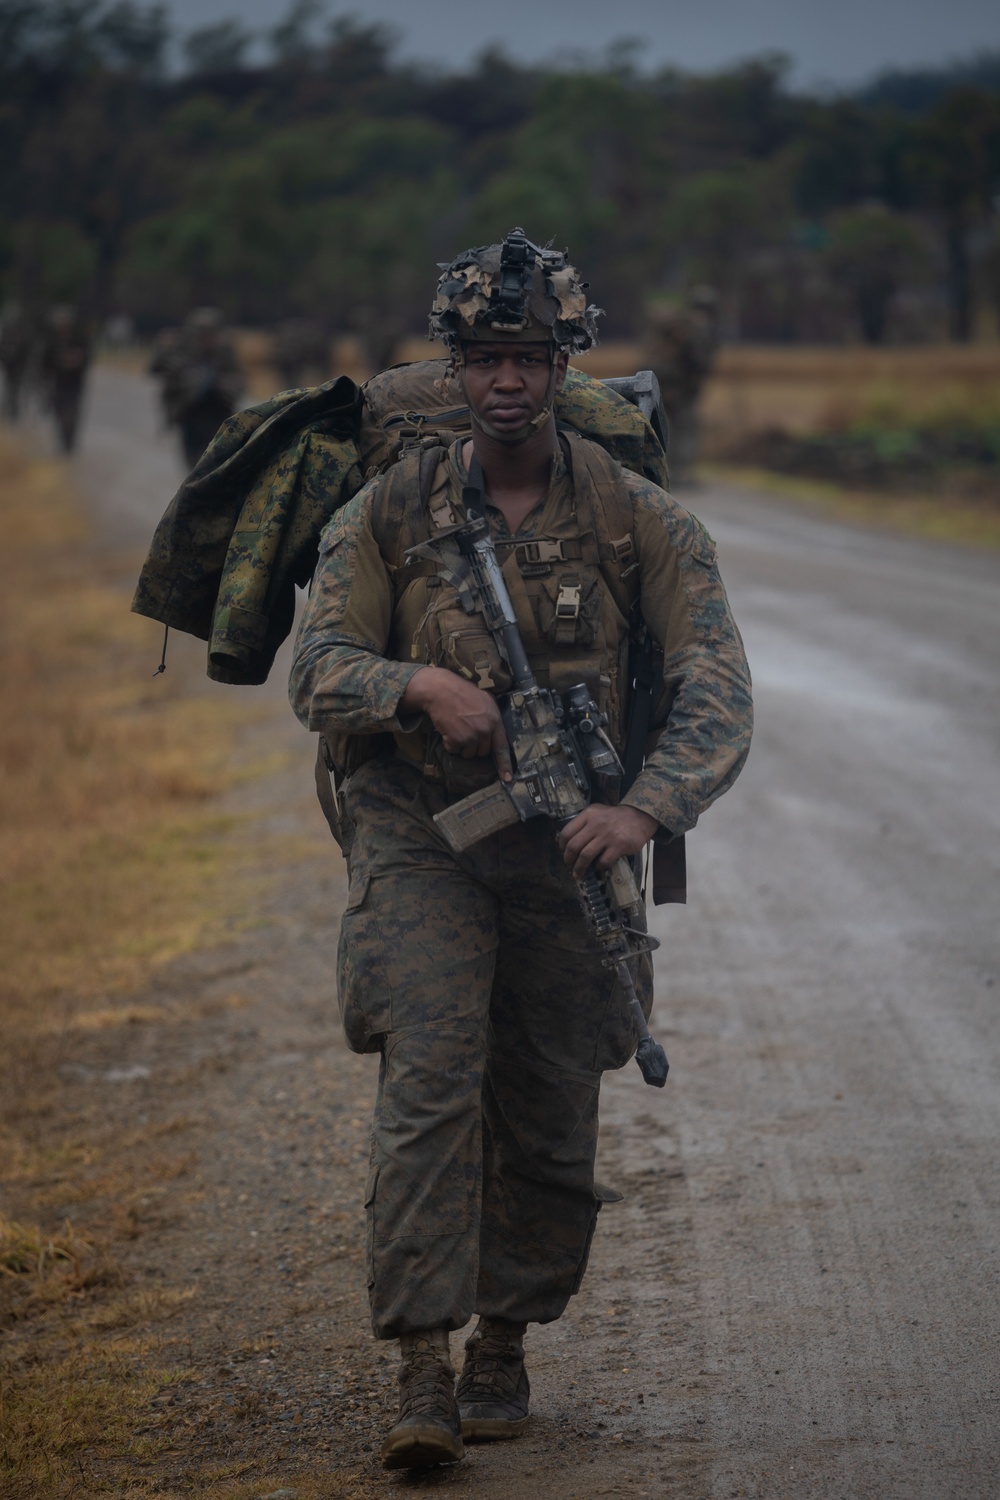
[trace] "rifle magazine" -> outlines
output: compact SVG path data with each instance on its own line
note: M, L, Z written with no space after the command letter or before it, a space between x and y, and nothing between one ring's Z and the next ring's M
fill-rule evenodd
M519 814L502 783L498 781L486 788L473 793L434 816L434 820L453 851L459 854L489 835L520 821Z

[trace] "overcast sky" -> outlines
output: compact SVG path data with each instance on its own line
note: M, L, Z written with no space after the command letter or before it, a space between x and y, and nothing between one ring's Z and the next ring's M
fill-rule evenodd
M598 55L617 38L634 37L643 42L638 61L649 68L671 63L694 71L715 69L734 60L772 50L783 50L794 59L793 81L800 86L857 84L886 68L932 65L967 57L981 49L1000 49L1000 0L489 0L360 0L355 4L332 0L329 15L352 14L365 21L389 23L399 34L399 56L432 60L446 67L463 67L488 44L500 42L518 60L537 61L579 50ZM227 17L238 17L249 29L267 29L287 10L287 0L166 0L167 8L183 31Z

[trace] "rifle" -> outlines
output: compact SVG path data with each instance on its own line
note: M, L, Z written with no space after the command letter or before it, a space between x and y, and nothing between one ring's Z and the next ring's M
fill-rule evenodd
M624 770L586 683L575 684L564 696L539 686L532 672L486 520L482 471L474 457L463 496L468 520L411 549L407 555L437 558L451 544L467 562L474 589L461 579L460 595L468 613L479 608L512 675L512 686L500 704L515 769L511 783L498 782L459 801L433 818L454 852L460 853L487 835L517 822L544 815L561 829L595 799L615 802ZM635 1058L647 1084L664 1087L669 1065L663 1049L650 1035L628 962L660 945L635 925L644 906L630 862L622 856L606 874L592 866L583 877L574 877L584 916L599 945L603 964L613 970L623 989L640 1038Z

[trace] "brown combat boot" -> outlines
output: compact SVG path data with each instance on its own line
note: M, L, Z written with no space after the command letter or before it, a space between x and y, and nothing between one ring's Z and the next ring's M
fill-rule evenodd
M457 1462L465 1456L454 1390L454 1369L450 1363L448 1331L443 1328L402 1336L400 1340L401 1363L397 1376L400 1389L400 1417L386 1438L382 1451L383 1466L388 1469L417 1468Z
M456 1393L463 1439L470 1441L488 1441L519 1436L527 1426L530 1385L524 1365L523 1337L527 1324L483 1317L465 1345L466 1359Z

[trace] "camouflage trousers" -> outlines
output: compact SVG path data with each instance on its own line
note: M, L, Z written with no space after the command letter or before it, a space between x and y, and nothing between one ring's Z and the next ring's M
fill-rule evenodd
M457 857L444 843L431 819L451 798L404 761L388 756L361 766L342 790L342 807L351 886L339 944L339 997L345 1032L353 1050L381 1052L367 1196L367 1262L373 1328L382 1339L430 1327L460 1328L475 1314L546 1323L558 1317L581 1282L601 1202L594 1181L600 1073L626 1064L638 1041L625 1002L586 928L571 878L545 819L506 829ZM637 980L644 1005L651 1004L651 966L644 958Z

